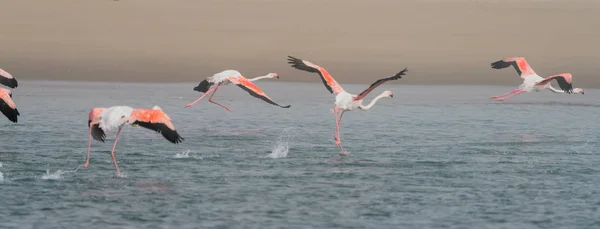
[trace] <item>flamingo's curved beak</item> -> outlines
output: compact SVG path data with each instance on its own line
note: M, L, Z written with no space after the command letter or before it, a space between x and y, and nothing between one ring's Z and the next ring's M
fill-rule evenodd
M393 94L390 94L390 97L393 98Z

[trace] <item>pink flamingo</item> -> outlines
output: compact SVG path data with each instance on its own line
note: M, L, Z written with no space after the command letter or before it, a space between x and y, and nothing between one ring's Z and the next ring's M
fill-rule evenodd
M20 115L13 100L12 99L12 93L11 91L6 89L0 88L0 111L11 121L15 123L17 123L17 116L19 116Z
M370 109L380 99L386 97L393 97L392 91L385 91L381 94L373 99L368 105L364 106L362 104L364 97L377 87L388 81L401 79L401 76L404 75L407 70L406 68L395 75L390 77L377 80L368 88L359 94L355 95L346 92L324 68L310 62L290 56L288 56L288 62L293 67L297 69L319 74L325 86L330 92L336 94L335 105L333 110L336 123L336 130L334 134L334 139L336 144L339 148L342 156L346 156L347 154L342 147L339 134L340 126L344 112L357 109L365 111Z
M516 57L512 58L509 58L491 63L491 67L495 69L501 69L513 66L524 82L516 88L507 93L490 97L490 99L497 99L500 101L516 96L522 93L535 91L536 92L546 89L548 89L555 93L580 94L584 95L584 90L580 88L573 89L572 84L572 75L569 73L563 73L554 75L544 78L536 74L523 57ZM561 90L558 90L552 87L550 83L552 80L556 80Z
M105 136L104 131L109 131L113 129L118 128L117 132L111 153L111 156L117 173L120 177L120 172L116 161L114 153L119 135L123 126L127 124L134 126L140 126L161 133L164 138L175 144L182 142L185 139L179 135L171 121L170 117L159 107L155 106L151 109L136 109L126 106L115 106L107 108L94 108L90 111L89 116L88 125L90 129L90 136L96 140L104 142ZM87 160L83 166L87 168L89 164L90 152L90 145L91 141L89 138Z
M2 69L0 69L0 84L4 85L11 88L16 88L18 85L18 83L16 79L9 73Z
M284 108L289 108L291 105L282 106L274 102L259 88L254 84L250 81L254 81L267 78L279 78L278 73L270 73L264 76L257 77L252 79L245 79L239 71L233 70L227 70L217 73L203 81L199 85L194 88L195 91L203 92L204 94L196 100L191 103L185 105L185 107L189 107L193 105L205 97L208 93L212 91L212 93L209 98L209 102L216 104L226 109L231 112L231 109L227 107L212 100L212 97L221 86L226 85L233 83L245 90L251 95L258 98L263 100L268 103ZM212 86L216 84L216 87L210 88Z

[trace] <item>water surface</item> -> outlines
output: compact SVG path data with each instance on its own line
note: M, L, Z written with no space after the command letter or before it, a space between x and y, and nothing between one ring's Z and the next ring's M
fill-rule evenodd
M548 92L526 93L504 102L488 100L489 96L510 91L510 87L472 86L410 86L388 82L366 97L368 101L384 90L393 90L394 98L383 99L369 111L354 111L345 114L341 132L342 142L351 155L342 159L332 139L335 125L332 110L334 98L320 83L287 83L263 81L257 83L269 96L282 105L291 104L289 109L278 108L250 96L238 87L228 86L219 90L213 99L232 108L230 112L205 100L189 108L182 107L201 95L191 89L198 83L174 84L102 83L22 81L12 92L21 114L18 124L11 124L5 119L0 120L0 227L5 228L410 228L594 228L600 227L598 159L600 90L587 89L585 95L565 95ZM87 148L87 114L92 107L107 107L116 105L149 108L157 104L169 115L185 141L177 145L169 143L160 135L144 128L124 127L116 152L120 168L126 177L117 177L110 158L110 151L116 131L107 133L107 143L93 141L91 165L88 169L81 168ZM350 92L359 93L368 85L341 85Z

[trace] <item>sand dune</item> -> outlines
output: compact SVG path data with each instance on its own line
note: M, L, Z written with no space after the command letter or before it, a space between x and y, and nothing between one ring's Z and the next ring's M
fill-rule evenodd
M491 62L505 57L524 56L541 76L570 71L575 77L575 87L600 87L600 81L595 68L600 61L598 41L600 37L600 2L576 0L554 1L514 0L420 0L308 0L296 1L274 0L119 0L54 0L50 1L32 0L6 1L1 3L4 12L0 16L0 67L23 79L49 79L111 81L197 81L224 69L237 69L249 77L274 72L280 73L282 80L318 82L318 76L292 69L286 62L287 55L303 58L324 66L342 83L360 82L365 84L408 67L410 72L403 82L413 84L499 84L516 85L520 80L513 70L495 70L488 67Z

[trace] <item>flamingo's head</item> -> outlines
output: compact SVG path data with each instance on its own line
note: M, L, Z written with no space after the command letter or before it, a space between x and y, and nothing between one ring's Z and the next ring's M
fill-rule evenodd
M573 91L574 94L580 94L584 95L584 90L581 88L574 88Z
M271 78L275 78L279 79L279 77L278 73L269 73L269 75Z
M389 91L384 91L384 94L388 97L393 98L393 94L392 91L391 91L387 90Z

